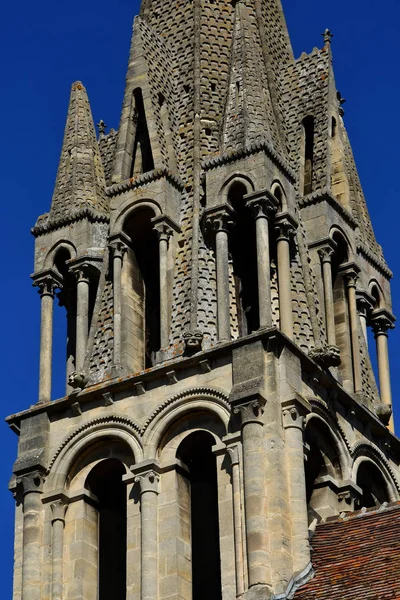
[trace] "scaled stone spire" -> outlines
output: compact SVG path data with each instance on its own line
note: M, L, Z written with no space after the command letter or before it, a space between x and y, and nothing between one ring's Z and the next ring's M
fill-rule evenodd
M107 211L108 206L105 195L105 182L104 171L99 151L92 114L86 90L82 83L76 82L72 86L63 144L49 219L49 222L73 216L77 212L85 208L90 208L103 213Z

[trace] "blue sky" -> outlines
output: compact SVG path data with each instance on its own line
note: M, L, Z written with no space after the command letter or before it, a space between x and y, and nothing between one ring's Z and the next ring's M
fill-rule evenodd
M0 49L3 92L0 96L2 140L0 147L2 214L2 229L0 258L3 292L0 298L3 320L2 391L2 416L14 413L36 402L37 392L39 313L39 298L31 286L29 276L33 269L33 240L29 232L37 217L49 209L61 145L70 86L75 80L82 80L88 91L96 123L102 118L109 126L118 127L133 17L138 12L138 0L70 0L66 2L20 0L2 5L2 33L0 37ZM348 128L377 238L382 245L391 268L398 273L400 211L398 193L400 121L398 117L399 99L399 68L398 24L400 19L400 3L396 0L350 0L344 1L298 0L283 0L295 56L322 44L321 33L327 26L334 32L333 49L338 89L347 100L345 121ZM0 435L0 509L2 516L0 523L0 576L3 598L11 598L13 521L13 500L6 488L16 451L16 436L3 424ZM394 399L400 429L399 375L400 329L390 335L390 343ZM399 314L400 282L395 278L392 289L395 313ZM58 387L62 388L60 375Z

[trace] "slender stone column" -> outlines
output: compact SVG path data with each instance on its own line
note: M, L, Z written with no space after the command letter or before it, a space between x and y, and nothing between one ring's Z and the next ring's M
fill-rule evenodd
M265 480L264 475L265 468L264 459L264 433L262 415L265 399L259 395L251 399L241 401L233 411L240 414L242 422L243 464L245 516L246 527L248 575L249 587L257 585L270 585L270 568L268 548L268 527L266 505Z
M238 445L228 447L227 451L231 460L232 470L232 484L233 506L234 529L235 551L236 590L237 596L241 596L244 592L244 581L243 548L242 526L241 505L240 473L239 454L239 449Z
M42 524L41 514L43 506L41 500L43 479L42 475L38 470L18 478L17 484L21 486L23 497L23 545L22 568L22 591L21 600L41 600L41 534Z
M75 367L76 371L81 371L83 368L87 345L89 329L89 300L90 282L89 275L90 267L87 265L81 265L73 270L73 271L77 280L77 301L76 324L76 348Z
M134 480L140 484L141 498L141 600L157 600L158 596L158 504L159 482L159 475L153 469L138 475Z
M164 216L153 219L154 227L158 235L159 243L159 269L160 291L160 345L161 349L167 348L169 344L170 321L169 298L168 271L168 253L169 241L176 227L172 228L172 223L167 217Z
M356 265L344 266L342 272L347 289L349 310L352 349L353 374L354 382L354 392L358 393L362 391L362 381L361 362L359 340L359 317L357 309L356 284L358 278L358 274L360 270Z
M369 317L373 309L374 304L374 300L372 296L361 290L357 290L356 294L357 298L357 307L365 340L366 345L368 349L368 325Z
M113 318L114 332L114 347L113 360L114 366L118 367L121 366L121 353L122 301L121 278L123 261L123 257L128 248L129 238L122 233L120 233L112 237L110 241L110 248L112 249L113 261L113 307L114 313Z
M291 339L293 339L293 315L292 300L290 258L290 243L295 233L297 226L297 222L286 212L276 216L275 223L275 229L277 236L277 252L278 274L279 303L280 321L280 330Z
M324 296L325 314L326 326L327 342L329 346L336 346L336 335L335 330L334 309L332 279L332 267L331 262L334 251L333 241L331 243L319 248L318 251L321 261L323 274Z
M37 276L33 276L33 285L39 287L39 293L41 297L41 319L40 342L40 364L39 387L39 404L51 401L52 376L52 355L53 333L53 310L55 290L62 287L61 280L54 271L49 271Z
M216 261L217 283L217 329L219 341L228 341L231 339L230 326L230 300L229 277L229 267L228 232L228 228L232 223L232 211L227 205L209 211L206 215L206 227L213 230L216 236Z
M385 309L377 309L372 312L371 323L376 342L377 351L378 373L379 377L380 393L382 403L392 407L392 400L390 376L389 356L388 349L388 331L394 328L394 316ZM391 417L389 428L393 431L394 429L393 420Z
M269 222L274 216L279 206L279 202L273 195L266 191L249 194L245 197L246 203L246 207L252 211L256 222L257 265L259 305L259 314L260 328L270 327L272 323L271 307L270 274L271 267L270 260L269 235Z
M300 573L310 562L310 555L306 490L304 462L304 448L303 433L304 417L311 409L304 400L294 399L283 403L283 425L285 433L285 443L288 473L289 497L292 531L293 559L293 569L295 574Z
M63 547L65 520L65 515L67 507L66 503L62 499L58 499L51 503L52 517L52 600L62 600L63 594Z

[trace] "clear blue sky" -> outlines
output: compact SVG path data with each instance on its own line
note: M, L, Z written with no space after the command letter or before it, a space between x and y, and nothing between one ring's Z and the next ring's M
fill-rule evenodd
M3 292L0 299L3 323L2 386L2 413L4 417L36 402L37 390L39 315L39 298L31 286L29 276L33 269L33 240L29 232L37 217L49 209L61 145L70 85L74 80L82 80L89 93L95 120L104 119L109 126L118 127L133 17L138 12L139 0L70 0L66 2L20 0L3 4L0 43L2 91L0 98L2 138L0 149L2 212L2 229L0 258ZM295 55L322 45L321 33L327 26L334 32L333 47L338 88L347 100L345 121L349 131L377 237L384 248L389 265L400 276L399 254L399 232L400 213L398 191L400 122L399 117L399 67L398 24L400 20L400 3L396 0L349 0L345 1L283 0ZM0 557L1 598L11 599L13 520L13 501L6 487L16 453L16 436L3 424L0 436L1 461L0 466ZM400 329L390 336L394 399L400 432L399 372ZM400 277L393 281L394 312L400 314Z

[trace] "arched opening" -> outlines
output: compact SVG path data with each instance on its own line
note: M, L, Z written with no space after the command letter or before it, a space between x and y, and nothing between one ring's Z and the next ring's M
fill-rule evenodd
M62 277L63 286L62 290L58 293L59 306L65 308L65 312L58 310L54 310L53 337L53 359L52 363L53 397L58 398L64 396L69 375L75 370L76 330L76 306L77 302L76 289L76 281L75 277L69 270L67 262L71 259L71 255L68 249L64 247L60 247L56 253L54 259L54 267Z
M258 289L256 235L254 218L245 205L244 196L248 193L245 184L236 181L231 187L228 194L228 201L236 212L235 225L230 232L229 239L229 249L233 265L233 268L239 335L242 336L257 330L259 326L259 312Z
M133 93L134 97L134 109L132 118L135 130L132 159L131 178L154 169L154 163L151 146L145 111L142 92L141 88L137 88Z
M337 122L335 118L336 117L332 117L331 124L331 135L332 139L335 139L337 135Z
M305 195L311 193L313 189L314 156L314 132L315 126L314 117L308 116L303 121L303 133L304 139L303 143L304 149L303 186L303 194Z
M381 505L384 502L389 502L389 497L386 482L381 472L377 466L370 461L367 460L360 463L357 473L357 484L362 490L362 496L360 500L360 506L368 508Z
M111 458L99 463L93 468L87 478L85 487L97 497L98 505L98 600L126 600L126 592L127 582L126 577L127 533L127 497L126 486L121 479L126 469L119 460Z
M318 419L314 418L308 422L305 432L305 443L307 450L305 466L306 489L307 501L310 522L316 518L318 521L337 512L337 498L336 483L342 478L341 466L337 447L327 425Z
M192 575L192 600L222 600L221 574L220 539L219 530L218 498L216 460L211 448L215 443L213 436L205 431L196 431L185 438L178 448L177 457L188 467L190 486L190 513L191 535Z
M160 348L160 291L159 268L159 245L156 232L151 221L154 216L153 210L149 208L139 208L129 217L124 226L124 231L131 240L130 247L124 259L122 276L123 308L122 347L123 363L131 366L135 372L150 367L156 362L156 353Z

